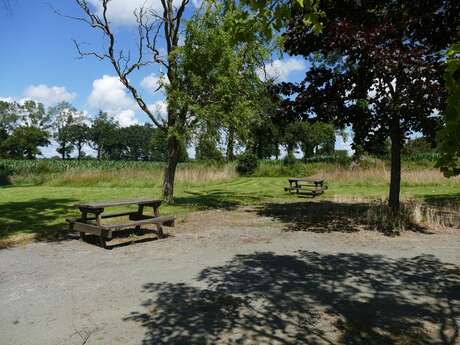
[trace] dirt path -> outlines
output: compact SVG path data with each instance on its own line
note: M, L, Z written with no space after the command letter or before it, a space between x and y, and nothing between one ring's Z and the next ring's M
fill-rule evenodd
M397 238L386 237L377 233L365 231L345 233L284 232L286 225L269 217L259 215L252 209L241 209L234 211L211 211L195 213L180 221L172 238L117 247L107 250L75 240L56 243L38 243L0 251L0 343L7 345L109 344L333 344L460 344L460 233L454 230L425 234L408 232Z

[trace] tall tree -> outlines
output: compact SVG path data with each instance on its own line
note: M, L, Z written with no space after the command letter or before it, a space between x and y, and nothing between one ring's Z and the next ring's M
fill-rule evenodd
M77 109L67 102L61 102L55 106L48 109L48 112L53 122L54 138L59 145L56 151L61 154L62 159L70 158L71 153L74 149L74 143L72 129L72 125L83 124L84 120L83 113L77 111Z
M120 80L129 91L140 108L151 120L156 126L167 133L168 157L163 180L163 196L169 202L173 202L173 197L175 174L179 156L179 147L187 125L185 118L187 114L180 111L175 92L167 92L168 107L166 120L162 120L149 108L133 83L129 80L129 76L135 71L149 64L154 63L165 69L169 82L171 90L177 90L176 54L174 54L179 44L179 35L185 10L190 0L175 1L171 0L161 0L162 13L160 13L152 9L140 8L133 14L136 18L138 26L138 44L137 56L128 49L122 49L117 47L118 40L108 16L110 0L101 0L102 11L100 15L96 13L86 0L75 0L85 16L77 19L86 23L92 28L102 33L107 42L107 49L103 52L90 51L92 52L83 51L77 41L75 44L81 56L91 55L103 60L107 59L112 65ZM160 51L164 46L167 55L163 57ZM148 51L150 58L145 57Z
M251 123L257 121L263 113L266 99L267 87L260 79L257 72L269 54L268 42L260 35L258 28L251 20L241 21L237 31L233 24L242 16L243 10L232 1L225 1L214 6L206 6L196 13L188 23L186 28L184 45L178 51L178 84L181 88L177 98L188 111L198 138L197 156L203 158L209 156L216 160L220 155L216 145L226 143L226 156L228 160L233 160L236 143L246 144Z
M30 100L26 100L24 104L20 106L21 114L21 121L23 125L36 128L43 130L49 130L52 124L52 115L46 111L44 105L41 103Z
M296 13L289 23L285 37L285 50L291 54L301 54L313 63L304 81L298 84L282 84L282 91L293 99L286 99L285 108L288 113L309 117L313 114L325 121L334 121L341 126L352 125L354 132L354 143L364 147L384 142L388 136L391 140L391 178L389 196L389 204L394 213L399 211L401 168L400 154L402 142L412 132L422 132L432 139L440 121L439 111L443 112L446 95L442 77L444 65L443 53L452 42L460 19L460 2L452 0L436 0L416 1L396 0L374 1L341 0L337 1L320 1L319 10L324 13L322 33L314 33L305 22L303 12Z
M89 142L90 138L91 129L87 124L82 122L72 124L68 127L69 137L70 137L70 141L75 148L77 152L77 159L80 160L85 154L83 150L84 145Z
M92 121L90 130L88 134L88 143L91 148L96 151L96 156L98 160L103 158L107 156L107 151L113 141L114 141L117 134L117 130L119 126L117 122L111 117L107 113L100 111L96 117Z

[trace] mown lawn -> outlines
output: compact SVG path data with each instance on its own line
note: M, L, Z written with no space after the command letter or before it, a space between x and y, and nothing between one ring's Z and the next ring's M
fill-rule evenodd
M0 241L16 236L33 237L40 240L52 240L59 237L65 227L65 218L77 214L72 206L77 203L82 202L131 198L159 198L161 194L161 183L152 187L103 187L49 186L8 186L0 187ZM180 183L176 185L176 205L163 205L161 209L163 214L173 214L180 215L191 211L216 208L223 208L230 209L242 205L255 204L263 202L282 202L290 200L299 200L299 196L286 194L282 188L288 183L286 177L256 177L248 178L240 177L224 182L209 182L205 184L189 183ZM383 182L377 182L356 180L351 182L329 181L329 188L325 194L319 198L331 199L336 198L385 198L388 186ZM402 190L403 198L437 199L456 198L460 197L460 191L458 183L432 184L415 184L403 183Z

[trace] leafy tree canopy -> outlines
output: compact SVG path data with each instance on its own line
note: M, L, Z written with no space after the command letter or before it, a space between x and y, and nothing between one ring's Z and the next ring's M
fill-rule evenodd
M449 48L445 76L446 86L448 90L448 94L447 107L445 113L445 127L440 131L438 139L440 148L441 155L437 165L445 175L449 177L460 174L460 86L460 43L456 43Z
M295 55L299 54L310 60L312 67L307 73L305 80L299 84L283 83L279 90L288 97L284 104L287 116L315 117L325 121L333 121L340 126L353 126L355 144L366 148L377 143L382 145L389 136L392 142L392 181L390 189L390 203L395 210L399 208L400 162L400 151L403 139L412 132L423 132L429 139L433 137L440 124L446 98L443 77L444 53L455 36L455 31L460 22L460 2L452 0L407 1L403 0L371 1L342 0L338 1L319 1L319 10L324 13L322 32L318 34L305 24L303 13L294 11L294 16L288 23L285 39L285 48L288 53Z

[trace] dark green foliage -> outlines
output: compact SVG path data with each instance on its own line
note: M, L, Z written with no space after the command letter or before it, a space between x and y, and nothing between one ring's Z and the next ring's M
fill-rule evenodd
M101 159L105 157L109 157L115 145L117 139L117 135L118 123L111 117L107 113L100 111L92 122L91 127L89 134L89 143L92 148L97 152L97 159Z
M58 144L57 152L60 154L62 159L69 159L75 148L77 148L78 154L78 158L81 158L83 145L86 141L88 136L87 130L88 128L84 124L85 119L82 112L80 112L68 102L62 102L53 107L49 108L48 113L52 119L54 132L54 138Z
M219 150L217 141L210 137L204 136L200 138L200 139L196 148L196 153L195 160L209 160L219 162L224 162L224 157L221 151Z
M292 166L296 164L297 162L297 158L294 156L293 152L288 152L284 158L283 159L283 164L286 166Z
M250 175L257 169L258 163L257 156L250 152L246 152L237 157L237 164L236 168L238 173L244 176L246 176Z
M402 155L407 156L411 156L423 154L430 154L435 153L438 151L437 150L430 141L423 137L419 138L407 140L402 149Z
M200 158L220 159L219 152L214 149L216 143L227 143L226 158L232 161L237 144L249 146L251 125L258 122L270 101L267 95L267 85L261 81L257 73L258 69L269 54L256 28L252 28L242 17L241 8L231 2L225 2L212 7L205 6L194 15L186 27L184 46L178 50L177 80L179 86L174 90L170 89L168 93L176 92L175 97L186 112L193 115L193 132L185 133L189 136L194 135L198 142L197 155ZM250 40L241 40L241 35L244 30L251 38ZM235 23L238 19L242 19L237 27Z
M7 158L30 159L34 159L41 154L39 147L48 145L50 143L48 139L48 133L36 127L25 126L21 126L14 129L10 136L1 144L2 150Z
M69 126L68 130L71 144L74 146L77 152L77 159L82 159L85 155L82 149L85 144L89 142L90 138L91 129L87 124L83 123L77 123Z
M448 177L460 174L460 43L457 42L450 47L447 55L446 70L444 76L448 93L447 106L445 114L445 127L439 132L438 139L441 155L437 163L444 175Z
M10 182L9 178L14 174L14 170L8 165L6 164L0 163L0 186L9 184Z
M368 2L349 0L319 2L321 11L325 14L323 21L324 30L316 35L305 22L302 11L294 14L285 34L285 49L291 55L301 55L310 60L312 67L307 73L305 80L298 84L281 84L281 91L287 96L284 107L287 116L308 118L315 115L318 120L333 121L341 127L352 125L354 133L354 145L359 145L365 150L381 147L389 137L392 144L391 154L392 158L391 181L389 198L392 208L396 211L399 207L400 173L400 152L403 140L415 132L423 132L427 137L432 139L442 120L435 110L443 111L446 98L443 76L444 63L443 58L445 50L452 44L460 21L460 2L451 0L404 1L375 1Z

